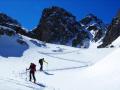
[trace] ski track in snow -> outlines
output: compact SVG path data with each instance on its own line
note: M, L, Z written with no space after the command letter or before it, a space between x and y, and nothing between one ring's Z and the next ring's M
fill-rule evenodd
M48 80L45 78L49 78L56 76L57 73L69 72L76 70L78 70L79 71L82 67L82 70L88 68L88 67L93 65L93 61L96 62L96 60L90 61L89 60L85 61L77 60L79 57L80 59L82 54L83 55L87 56L92 55L91 52L91 50L85 51L78 49L74 49L74 48L60 45L58 46L64 50L62 52L57 49L59 49L57 45L47 44L47 47L41 46L41 44L40 43L33 40L24 36L23 37L23 38L27 43L29 45L29 49L24 52L23 56L19 57L15 58L17 57L6 58L0 57L0 62L1 68L5 68L5 70L3 70L1 69L2 74L0 76L0 84L5 83L9 86L9 84L14 86L14 85L21 88L17 89L13 87L11 88L14 90L23 90L24 87L27 90L63 90L59 88L61 87L57 87L54 85L53 84L52 80L53 78L51 80L51 85L49 82L43 83L44 82ZM38 81L40 80L40 83L34 84L28 81L29 71L26 72L21 70L25 70L25 65L29 66L29 63L32 62L37 62L36 59L37 60L41 57L45 57L49 59L50 65L55 65L56 66L52 67L45 68L43 72L40 72L38 69L36 73ZM75 59L71 59L67 58L68 57L64 55L73 55L74 58L74 53L76 55L78 55L78 57L75 57ZM59 61L59 63L61 62L65 64L63 66L58 64ZM111 51L113 50L109 50L105 52L106 54L106 56L109 51ZM94 57L95 56L91 56L92 59L97 59L92 57ZM30 61L32 57L34 60ZM3 65L3 64L7 64L8 66ZM85 58L89 59L91 58L87 57ZM3 88L7 88L7 86L5 87L1 87ZM95 54L97 51L93 53ZM16 65L14 64L18 65L18 66L14 66ZM57 65L54 64L58 63L57 64ZM10 89L5 89L8 90ZM19 64L20 66L19 68ZM40 77L39 75L40 73ZM99 53L98 54L99 56ZM102 57L102 54L101 55ZM52 64L51 63L52 61ZM11 76L8 76L9 75Z
M86 64L87 63L91 63L89 62L85 62L77 60L70 59L66 59L64 58L58 57L48 54L40 52L37 53L43 54L50 57L56 58L60 60L64 60L74 62L78 63L82 63Z

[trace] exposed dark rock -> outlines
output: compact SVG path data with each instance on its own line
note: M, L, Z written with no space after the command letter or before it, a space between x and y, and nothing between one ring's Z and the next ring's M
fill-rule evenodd
M99 39L100 41L101 37L102 39L105 34L107 30L107 26L102 22L103 21L97 18L99 17L94 16L96 15L90 14L88 15L80 21L80 23L83 27L89 31L90 31L93 36L93 41L97 42Z
M90 34L83 33L86 31L84 31L85 29L80 25L81 24L77 22L75 16L74 16L70 13L63 9L58 7L50 7L52 8L47 8L43 10L42 16L38 25L36 29L35 29L31 32L30 33L31 36L38 39L42 41L45 41L51 43L57 43L67 45L74 46L75 42L78 42L76 43L77 45L75 46L81 45L85 45L81 43L83 43L84 39L85 40L90 36L85 37L85 36Z
M114 18L113 18L112 22L108 28L108 32L106 34L105 38L103 40L103 44L98 47L99 48L103 48L110 44L120 36L120 14L116 14L118 15ZM120 12L119 11L119 13L120 13Z
M10 17L3 13L0 13L0 25L3 24L12 24L16 25L21 26L16 20Z
M3 29L5 27L9 29L13 29L13 30L17 32L15 33L18 33L22 35L27 35L27 31L23 29L20 23L16 20L3 13L0 13L0 25L2 28Z

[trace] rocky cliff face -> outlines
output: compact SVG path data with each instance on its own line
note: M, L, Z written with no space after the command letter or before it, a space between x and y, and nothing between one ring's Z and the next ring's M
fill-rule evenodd
M21 24L16 20L3 13L0 13L0 25L1 27L5 27L10 29L14 29L12 30L17 31L15 32L23 35L27 35L27 34L26 30L22 28Z
M108 26L108 30L106 34L104 39L103 40L103 44L98 47L98 48L102 48L108 46L110 44L120 36L120 11L119 11L116 17L113 18L112 23Z
M11 45L14 40L17 44L18 42L18 46L19 44L22 45L27 45L22 39L22 37L18 34L20 34L24 35L26 32L26 31L22 29L21 25L15 20L5 14L1 13L0 14L0 39L2 42L6 42L6 40L7 37L8 39L7 40L10 40L11 42L10 41ZM5 40L5 41L3 40L4 38Z
M76 21L75 17L71 14L70 13L65 11L64 9L56 7L54 7L50 8L44 9L42 16L37 28L34 30L35 34L37 34L39 39L43 41L49 42L53 43L53 42L57 43L57 42L62 44L66 44L70 39L74 37L77 32L79 31L80 27L79 23L77 22Z
M66 45L76 47L85 48L89 48L90 44L95 43L102 42L102 43L98 48L106 47L109 45L120 36L120 10L118 13L116 17L114 18L113 19L111 24L109 25L104 24L98 17L92 14L90 14L85 17L78 22L75 17L74 15L64 9L59 7L53 6L54 7L47 8L43 10L41 18L37 26L34 30L28 32L24 29L22 27L17 21L6 15L2 13L0 13L0 35L3 35L5 32L7 36L16 33L27 36L43 41L50 43Z
M90 14L88 15L80 21L80 23L83 27L89 31L91 32L89 33L91 33L93 37L93 41L97 42L99 40L104 37L105 34L107 30L107 26L101 21L103 20L101 20L96 16L92 14Z
M6 25L11 24L17 25L18 26L22 26L14 19L13 19L5 14L4 13L0 13L0 24L1 24L5 25L6 23Z
M89 43L93 36L92 35L89 30L88 30L84 27L83 27L81 23L77 22L75 16L74 16L70 13L63 9L58 7L50 7L52 8L47 8L43 10L42 16L38 25L36 29L31 32L32 36L39 39L40 40L45 41L51 43L57 43L67 45L78 47L83 47L87 48L89 47ZM82 23L86 23L85 21L81 21Z

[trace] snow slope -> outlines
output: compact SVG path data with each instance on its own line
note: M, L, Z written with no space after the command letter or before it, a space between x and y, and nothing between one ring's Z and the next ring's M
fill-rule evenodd
M108 46L118 47L116 48L120 47L120 37L119 37L114 41L113 41L111 45Z
M19 35L15 34L17 35L10 36L4 35L0 36L0 55L4 57L11 57L9 56L14 57L19 57L23 55L24 51L28 49L29 48L27 44L23 41L22 40L22 39ZM21 41L25 44L21 44L17 41Z
M22 55L23 56L11 57L5 58L7 57L0 56L0 72L1 70L0 79L0 90L107 90L105 89L114 90L118 90L120 89L119 85L120 77L118 73L119 73L119 59L118 61L119 56L118 53L120 53L120 49L117 49L117 51L115 51L116 49L88 49L82 49L64 46L62 45L49 44L45 44L42 42L23 36L22 37L24 40L29 46L29 48L24 51ZM26 72L26 68L28 68L31 62L34 62L37 66L36 78L39 85L35 84L32 83L28 81L29 72ZM39 67L38 60L44 57L47 62L49 63L48 65L44 64L44 68L45 72L39 72Z
M106 57L98 63L97 63L94 65L86 68L74 70L72 70L64 72L57 72L56 76L53 79L52 77L52 82L56 82L55 83L55 86L54 83L52 84L51 83L51 79L46 82L49 82L49 86L50 85L54 85L55 88L60 88L57 90L119 90L120 88L120 74L119 76L120 70L120 62L119 57L120 59L119 52L120 54L120 49L119 49L115 51Z

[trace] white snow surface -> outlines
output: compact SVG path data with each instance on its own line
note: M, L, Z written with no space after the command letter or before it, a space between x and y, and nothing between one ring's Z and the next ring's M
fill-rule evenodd
M49 44L43 45L43 42L38 41L24 36L22 36L29 46L30 47L23 52L22 51L22 56L16 57L5 57L1 55L0 56L0 72L1 70L0 77L0 90L120 90L120 61L119 59L120 57L119 52L120 54L120 50L118 47L117 49L113 48L95 49L97 48L83 49L75 48L62 45ZM35 63L37 66L36 77L38 85L31 82L29 82L29 72L30 71L26 72L26 68L29 68L29 66L31 62ZM45 59L48 63L48 65L44 63L44 71L46 72L40 72L39 70L39 66L40 68L38 61L41 58L45 58ZM10 40L5 43L5 44L9 43L8 46L9 46L11 42ZM4 45L0 46L1 47ZM12 48L15 49L17 48Z
M120 37L119 37L113 42L112 43L112 44L108 46L112 46L111 45L113 46L118 48L119 46L120 48Z

